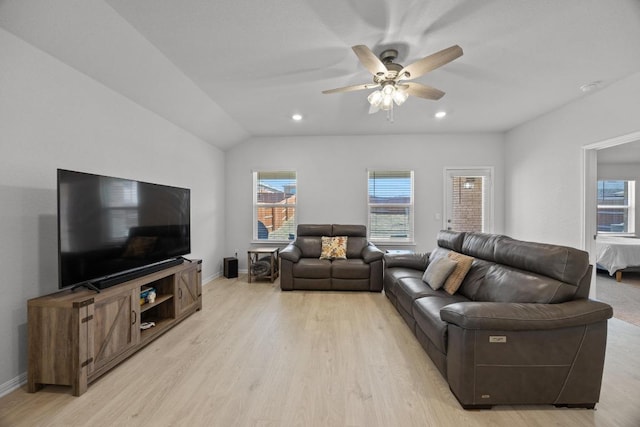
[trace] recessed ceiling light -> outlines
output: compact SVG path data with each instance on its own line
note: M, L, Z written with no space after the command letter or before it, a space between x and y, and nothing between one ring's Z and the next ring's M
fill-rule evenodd
M295 121L301 121L303 117L301 114L294 114L290 117Z
M434 114L434 117L440 119L444 118L447 114L445 111L439 111Z

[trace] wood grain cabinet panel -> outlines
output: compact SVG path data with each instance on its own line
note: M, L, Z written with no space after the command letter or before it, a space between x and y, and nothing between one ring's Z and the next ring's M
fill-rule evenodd
M85 392L90 383L190 315L201 309L201 261L195 260L172 267L96 292L88 290L66 290L37 298L28 301L28 392L35 392L45 384L70 385L73 394L77 396ZM141 302L141 290L152 287L156 290L156 299L152 302ZM154 323L149 329L141 329L142 322Z

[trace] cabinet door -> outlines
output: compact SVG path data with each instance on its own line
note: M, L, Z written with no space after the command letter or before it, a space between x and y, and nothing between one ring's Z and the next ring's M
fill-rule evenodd
M134 290L126 290L95 302L94 309L94 316L90 349L93 354L93 362L92 371L99 369L131 347L137 344L140 336L139 321L140 314L139 307L139 296Z
M177 316L192 308L196 305L200 308L201 289L197 268L194 264L191 268L185 270L176 275L177 285Z

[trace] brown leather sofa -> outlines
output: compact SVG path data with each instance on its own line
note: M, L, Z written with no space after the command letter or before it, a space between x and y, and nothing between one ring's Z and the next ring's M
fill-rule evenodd
M521 241L500 235L441 231L438 236L438 246L431 254L385 255L384 291L449 384L451 390L464 408L489 408L493 405L534 404L594 408L599 399L607 336L607 321L614 313L609 305L588 299L592 268L586 252L567 247ZM452 251L472 256L474 260L458 291L452 295L441 289L434 290L421 279L428 265Z
M297 228L296 239L286 247L279 252L281 262L280 267L280 284L282 290L325 290L382 291L383 263L383 253L374 245L367 241L366 227L362 225L310 224L300 224ZM320 259L322 247L321 240L323 236L327 237L340 236L347 236L346 259Z

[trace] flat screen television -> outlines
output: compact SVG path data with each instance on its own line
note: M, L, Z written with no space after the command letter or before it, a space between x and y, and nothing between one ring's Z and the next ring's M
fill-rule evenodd
M59 287L80 286L101 289L162 269L181 263L184 255L190 253L190 190L188 189L74 171L58 169L57 178Z

